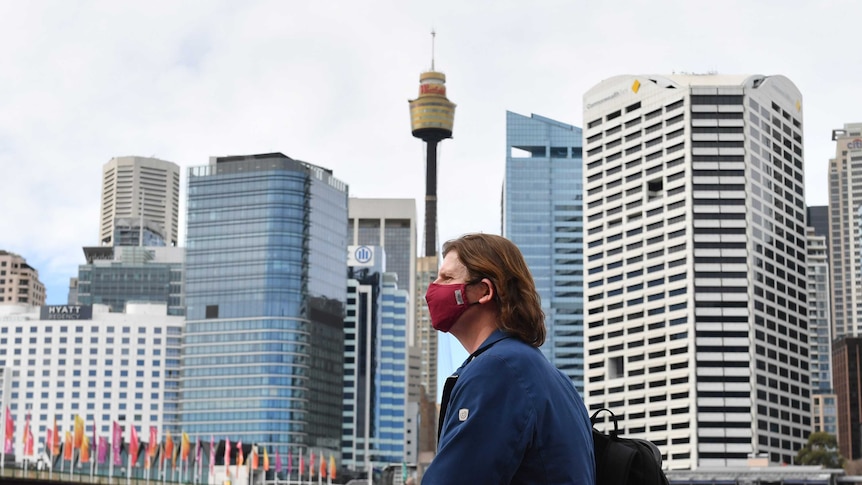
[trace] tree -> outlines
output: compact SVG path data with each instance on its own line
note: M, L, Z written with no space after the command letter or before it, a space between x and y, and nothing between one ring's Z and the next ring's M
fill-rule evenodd
M798 451L796 458L796 465L820 465L826 468L843 468L844 460L839 453L835 436L825 432L817 432L809 434L807 445Z

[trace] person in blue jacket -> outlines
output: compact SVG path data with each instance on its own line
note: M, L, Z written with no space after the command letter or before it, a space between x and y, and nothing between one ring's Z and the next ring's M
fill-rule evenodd
M592 428L585 405L570 380L546 360L539 350L545 339L544 317L533 279L518 248L504 237L484 234L470 234L443 244L444 258L436 279L429 287L426 295L432 326L439 331L452 333L471 355L446 382L441 405L437 454L422 477L422 485L542 484L593 485L595 481Z

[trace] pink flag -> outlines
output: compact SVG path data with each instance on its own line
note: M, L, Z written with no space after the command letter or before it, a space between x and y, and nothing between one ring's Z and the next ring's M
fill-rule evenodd
M123 431L119 424L115 420L113 424L112 447L113 463L116 466L122 466L121 454L121 450L123 437Z
M202 467L202 447L201 442L199 436L196 440L196 446L195 457L197 470L197 474L200 475Z
M209 460L209 465L210 475L214 476L215 451L214 441L214 437L211 435L210 447Z
M225 472L227 476L230 476L230 467L229 469L230 461L230 443L229 438L226 438L225 441L224 463L225 467Z
M107 459L107 455L108 445L106 437L98 437L97 458L97 464L104 464Z
M127 451L131 461L131 467L135 467L138 455L139 445L139 441L137 435L136 428L133 424L131 427L130 434L131 434L129 447Z
M6 453L13 453L13 446L14 424L9 406L6 406L5 425L5 444L4 448Z
M282 470L282 464L280 456L278 450L277 446L275 449L275 468L277 473L280 473ZM289 457L290 455L290 450L289 452Z

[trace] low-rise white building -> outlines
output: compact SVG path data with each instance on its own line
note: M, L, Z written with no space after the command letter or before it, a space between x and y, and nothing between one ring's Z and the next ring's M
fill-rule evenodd
M178 419L179 367L183 317L167 315L166 304L129 303L125 313L111 313L105 305L0 306L0 391L0 409L9 409L14 423L13 447L18 460L22 456L25 421L28 412L37 455L45 449L46 431L56 421L61 439L67 431L72 431L76 414L84 419L86 435L92 437L94 425L98 436L110 437L114 420L123 427L125 440L129 441L129 427L135 426L142 441L148 440L150 427L157 427L160 440L166 430L179 432Z

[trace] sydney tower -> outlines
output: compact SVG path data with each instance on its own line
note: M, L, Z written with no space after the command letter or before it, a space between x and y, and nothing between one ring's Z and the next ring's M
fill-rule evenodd
M437 143L443 139L452 138L455 104L446 98L445 75L434 70L433 43L431 70L420 74L420 85L418 98L409 102L412 130L413 136L426 142L426 182L424 238L425 242L425 256L436 256L437 220L437 199L436 195L437 179Z

